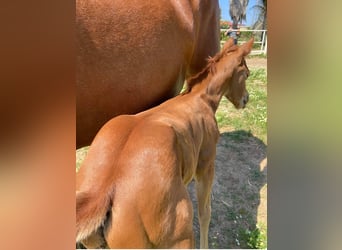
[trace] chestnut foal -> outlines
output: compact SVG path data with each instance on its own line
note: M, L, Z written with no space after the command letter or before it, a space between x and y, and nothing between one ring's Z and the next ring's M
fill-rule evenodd
M122 115L111 120L102 127L90 147L88 154L77 175L76 214L76 241L81 242L88 248L104 247L115 248L194 248L193 217L192 204L185 186L195 177L198 202L200 229L200 248L208 248L208 230L211 213L211 190L214 174L214 163L219 135L215 114L222 96L226 96L237 108L244 108L249 99L245 86L245 81L249 73L244 57L251 52L253 39L238 48L231 39L225 43L221 52L208 60L208 64L203 71L188 81L188 87L185 93L169 100L158 106L135 115Z

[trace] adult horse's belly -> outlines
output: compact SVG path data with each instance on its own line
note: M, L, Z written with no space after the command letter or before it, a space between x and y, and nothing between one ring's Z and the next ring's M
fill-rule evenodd
M185 73L189 65L193 53L195 36L194 32L192 10L189 4L182 6L181 12L177 13L173 1L107 0L98 1L92 0L76 0L76 28L77 32L76 45L78 50L77 61L77 113L76 117L77 141L77 148L90 144L99 129L106 121L120 114L136 113L154 106L179 93L184 81ZM185 3L190 1L180 1Z

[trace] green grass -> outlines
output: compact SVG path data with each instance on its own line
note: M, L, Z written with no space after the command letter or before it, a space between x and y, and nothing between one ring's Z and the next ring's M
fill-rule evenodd
M266 69L259 69L251 70L250 75L246 83L247 89L249 93L249 101L245 109L241 110L236 110L232 104L225 98L222 98L220 105L216 113L216 117L219 127L221 131L227 131L242 130L247 131L267 144L267 101L266 103L267 95L267 74Z
M76 171L77 173L79 169L81 164L83 161L88 151L89 147L89 146L85 147L84 147L77 150L76 165Z
M266 230L263 228L256 227L255 229L251 230L244 230L240 231L241 239L245 241L246 242L248 247L252 249L263 249L267 248L266 239Z
M248 55L247 58L267 58L267 54L256 54L254 55Z

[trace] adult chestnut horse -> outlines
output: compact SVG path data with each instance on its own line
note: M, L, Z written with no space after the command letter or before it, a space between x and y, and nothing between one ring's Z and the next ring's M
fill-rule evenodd
M95 135L103 124L110 119L120 114L129 114L136 113L156 105L178 94L182 87L186 77L197 73L205 66L207 57L215 55L219 50L219 6L217 0L118 0L76 0L76 21L78 54L77 61L77 148L90 144Z

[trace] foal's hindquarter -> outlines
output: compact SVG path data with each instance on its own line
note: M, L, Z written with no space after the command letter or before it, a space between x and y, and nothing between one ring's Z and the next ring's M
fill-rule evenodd
M77 241L82 241L89 247L99 247L105 239L107 245L112 248L194 248L194 238L192 226L193 211L191 201L186 189L187 184L195 177L196 183L200 228L200 248L208 248L208 230L211 210L210 203L210 196L214 173L214 162L219 134L215 117L215 112L222 96L226 94L236 107L243 107L248 100L244 86L248 73L243 57L251 50L253 40L241 49L233 48L234 53L230 53L229 47L234 45L232 38L225 46L222 53L212 60L217 60L217 75L209 73L204 80L190 88L186 94L178 96L154 108L136 115L120 116L108 122L100 131L93 142L77 176ZM226 60L226 54L230 55Z
M185 186L195 177L200 184L198 188L201 194L198 195L203 207L200 211L203 218L208 209L208 200L210 189L203 187L211 184L213 173L213 162L215 155L215 147L218 137L217 126L213 116L209 116L205 109L209 109L193 97L188 95L177 97L155 108L135 116L121 116L112 120L103 127L91 146L85 161L78 174L78 190L85 192L94 192L93 181L103 188L96 188L99 196L113 188L107 187L114 185L114 191L112 195L112 208L104 228L104 236L109 247L114 248L142 248L149 247L168 248L179 247L190 248L194 247L194 239L192 227L192 221L193 215L192 204ZM204 134L203 131L212 131ZM203 183L205 178L208 183Z
M85 192L94 192L92 181L100 185L98 196L112 188L107 187L113 185L112 204L111 212L104 228L104 236L109 248L144 248L148 247L169 248L177 247L194 248L194 237L192 227L193 210L186 186L195 176L200 183L205 176L210 187L213 175L213 163L215 155L215 147L218 136L217 126L213 116L208 115L209 108L193 97L187 95L177 97L155 108L135 116L121 116L112 120L103 127L91 146L87 157L78 174L78 190ZM210 189L203 188L202 184L199 188L203 194L200 198L204 207L208 207ZM202 133L209 130L211 133ZM200 211L205 214L204 208ZM97 165L95 169L92 164Z

